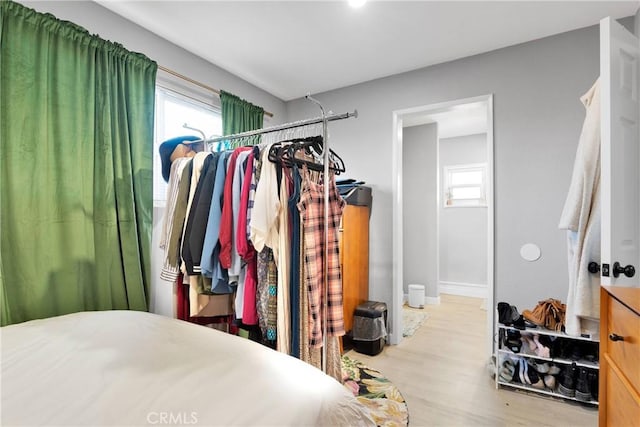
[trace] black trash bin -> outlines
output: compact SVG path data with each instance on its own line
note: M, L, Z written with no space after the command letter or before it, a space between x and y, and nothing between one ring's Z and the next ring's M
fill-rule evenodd
M382 350L386 342L387 330L387 307L384 302L368 301L357 306L354 316L353 332L352 330L354 348L357 352L373 356L379 354Z

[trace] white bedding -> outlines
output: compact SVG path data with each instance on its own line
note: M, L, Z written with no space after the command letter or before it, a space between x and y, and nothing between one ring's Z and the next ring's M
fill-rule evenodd
M1 328L1 422L2 426L19 425L192 425L196 426L261 425L293 426L314 425L374 425L364 407L338 382L308 364L250 341L208 328L148 313L131 311L103 311L78 313L14 325Z

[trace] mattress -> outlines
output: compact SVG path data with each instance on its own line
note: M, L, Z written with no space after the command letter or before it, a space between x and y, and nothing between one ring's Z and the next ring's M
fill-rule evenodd
M1 328L1 425L190 425L213 426L250 425L296 426L309 425L375 425L367 411L339 382L304 362L245 339L212 329L149 313L132 311L83 312L8 326Z

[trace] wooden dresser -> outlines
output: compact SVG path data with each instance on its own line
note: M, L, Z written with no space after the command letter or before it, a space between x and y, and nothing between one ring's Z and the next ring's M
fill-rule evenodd
M349 332L353 326L353 319L355 310L358 305L369 299L369 226L370 206L347 205L344 209L340 231L340 261L342 274L343 292L344 317L345 331Z
M601 286L600 362L599 397L599 427L640 426L640 288Z

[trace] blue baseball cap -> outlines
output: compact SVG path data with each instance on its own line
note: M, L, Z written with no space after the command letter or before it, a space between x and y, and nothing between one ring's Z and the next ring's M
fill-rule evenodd
M171 155L175 149L180 144L185 141L191 141L200 140L200 137L189 135L191 136L183 136L177 137L164 141L159 147L159 152L162 164L162 176L167 183L169 178L170 173L171 161Z

